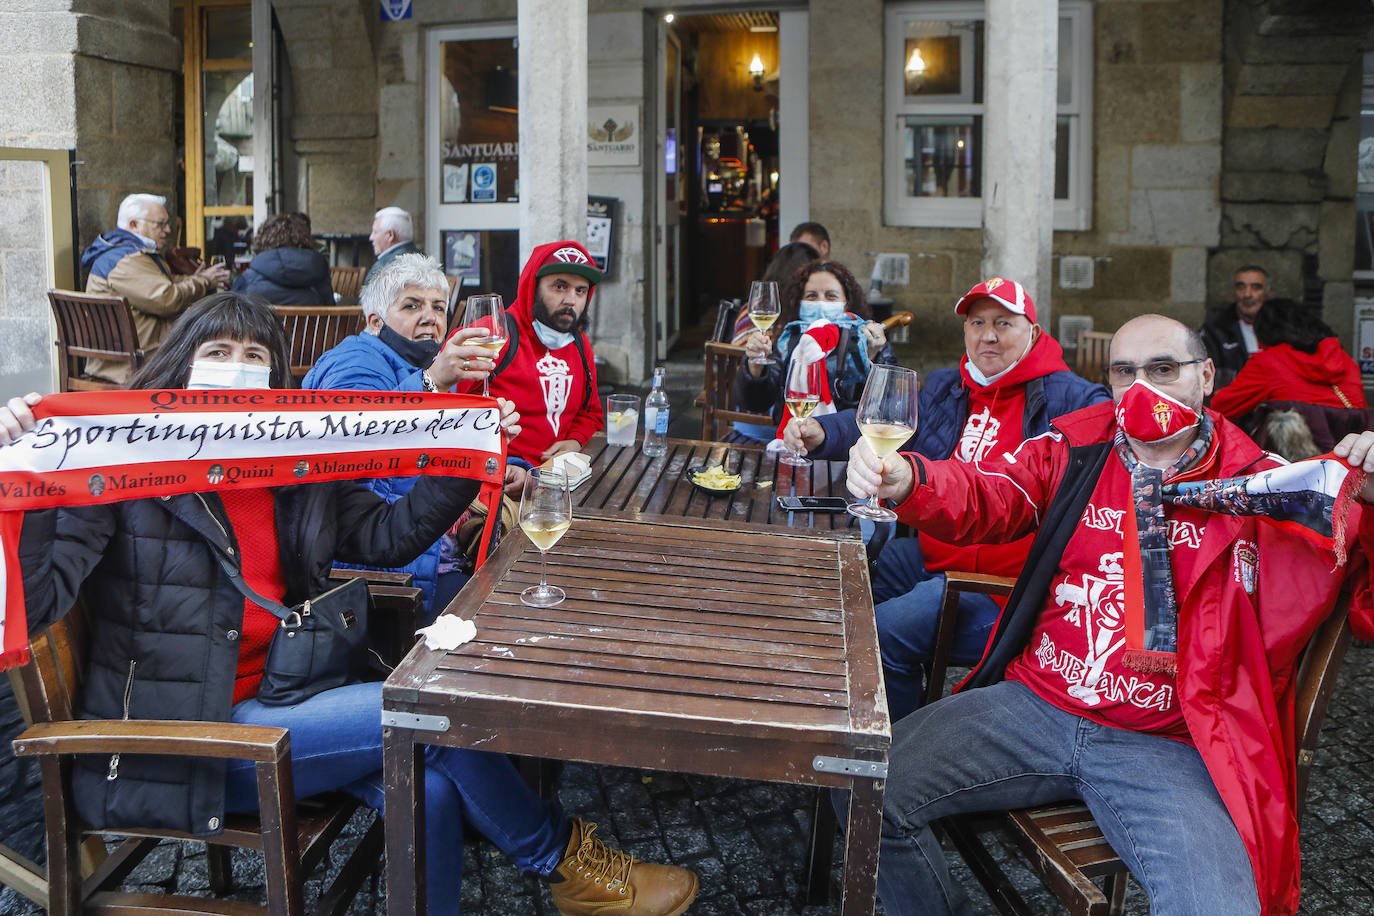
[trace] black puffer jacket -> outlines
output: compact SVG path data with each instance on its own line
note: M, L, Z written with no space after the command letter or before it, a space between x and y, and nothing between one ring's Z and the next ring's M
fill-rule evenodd
M226 721L230 711L245 603L216 558L225 555L236 565L241 552L219 497L206 493L26 513L20 547L30 631L35 632L67 611L84 581L90 624L90 653L81 714L84 718L149 718ZM334 560L388 567L405 565L433 543L460 515L478 491L475 482L425 477L402 499L392 505L358 483L336 482L283 487L275 492L278 537L290 606L324 590ZM208 835L222 830L225 784L224 763L167 757L121 757L117 779L108 780L109 757L79 757L73 775L77 811L90 826L145 826Z
M268 302L277 305L335 305L328 262L316 251L297 248L276 248L262 252L254 256L249 266L233 283L232 290L260 296Z

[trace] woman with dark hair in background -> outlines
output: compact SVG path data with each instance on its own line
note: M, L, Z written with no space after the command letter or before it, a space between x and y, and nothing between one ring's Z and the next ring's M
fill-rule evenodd
M791 242L780 247L770 262L761 280L765 282L774 282L778 284L780 298L788 284L802 267L820 258L818 250L806 242ZM745 341L756 329L749 317L747 308L741 308L737 316L731 342L736 345L743 345Z
M881 324L874 322L863 289L847 267L834 261L815 260L801 266L781 291L781 310L777 324L783 327L775 346L765 333L756 331L745 339L746 357L736 378L735 392L738 409L771 413L776 421L783 418L783 386L786 370L805 334L829 323L848 332L848 342L841 353L839 346L825 353L826 375L830 389L830 407L840 411L857 405L872 363L891 363L895 360ZM737 423L736 432L761 442L779 438L776 426L742 429ZM772 364L757 364L753 360L774 352L780 359Z
M1251 357L1232 382L1213 395L1210 406L1230 419L1240 418L1267 400L1299 401L1316 405L1365 408L1366 404L1359 366L1341 347L1334 331L1322 321L1316 311L1289 299L1270 299L1260 309L1254 324L1256 336L1263 349Z
M253 241L254 256L248 268L232 284L233 291L254 294L275 305L335 305L328 263L315 248L308 221L300 214L290 213L269 217L258 230Z

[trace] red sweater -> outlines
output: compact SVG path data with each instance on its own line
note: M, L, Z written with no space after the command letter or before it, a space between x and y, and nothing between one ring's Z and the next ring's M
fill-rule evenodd
M1341 348L1338 340L1333 337L1322 340L1314 354L1304 353L1285 343L1269 347L1252 356L1230 384L1215 393L1210 404L1213 409L1232 419L1242 416L1266 400L1288 400L1328 406L1347 406L1332 387L1339 388L1352 407L1365 408L1366 404L1359 367Z
M221 491L220 495L239 545L244 579L251 588L263 596L281 602L286 590L275 522L275 506L271 490L266 488ZM266 653L279 622L276 616L245 598L239 655L232 704L256 696L265 665Z

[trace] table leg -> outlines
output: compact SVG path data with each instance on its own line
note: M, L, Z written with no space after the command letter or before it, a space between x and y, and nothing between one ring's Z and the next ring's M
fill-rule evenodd
M384 768L387 905L387 916L423 916L425 896L424 806L418 802L424 797L424 779L423 756L418 754L414 730L388 726L384 731Z
M860 777L853 779L847 819L842 916L871 916L874 908L879 852L884 781Z

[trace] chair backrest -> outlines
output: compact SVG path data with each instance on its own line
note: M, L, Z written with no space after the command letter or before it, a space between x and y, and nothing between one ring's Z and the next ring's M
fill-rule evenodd
M299 379L307 374L322 354L352 335L362 330L364 323L362 311L357 306L273 306L284 326L290 343L291 373Z
M340 297L341 304L356 304L359 298L362 285L367 271L366 267L331 266L330 270L332 290Z
M48 290L48 296L58 330L57 344L62 358L61 391L113 388L120 387L114 383L85 377L82 371L82 360L91 357L128 363L133 371L141 366L144 358L128 301L122 297L108 297L63 290Z
M1108 352L1113 333L1085 331L1079 335L1074 371L1084 379L1099 384L1104 382L1104 371L1108 363L1109 356Z
M724 343L731 343L733 339L735 326L740 314L741 304L739 300L721 299L719 303L711 340Z
M761 425L772 424L772 418L768 415L740 411L736 409L734 390L735 381L744 353L743 347L712 340L705 343L704 384L704 398L702 406L702 440L719 440L717 426L723 424L727 426L735 421Z
M1297 819L1300 824L1304 812L1309 780L1319 736L1342 663L1353 637L1348 617L1350 595L1348 586L1330 615L1314 633L1303 653L1296 676L1295 735L1297 770Z
M1359 433L1374 427L1374 409L1321 405L1298 401L1268 401L1259 405L1248 417L1245 425L1247 430L1258 445L1269 450L1279 450L1271 440L1268 420L1274 413L1291 410L1299 414L1307 425L1319 454L1328 451L1348 433Z
M30 641L31 663L11 671L11 677L25 722L29 724L72 720L79 706L86 665L88 634L85 606L79 599L77 604L65 615Z

